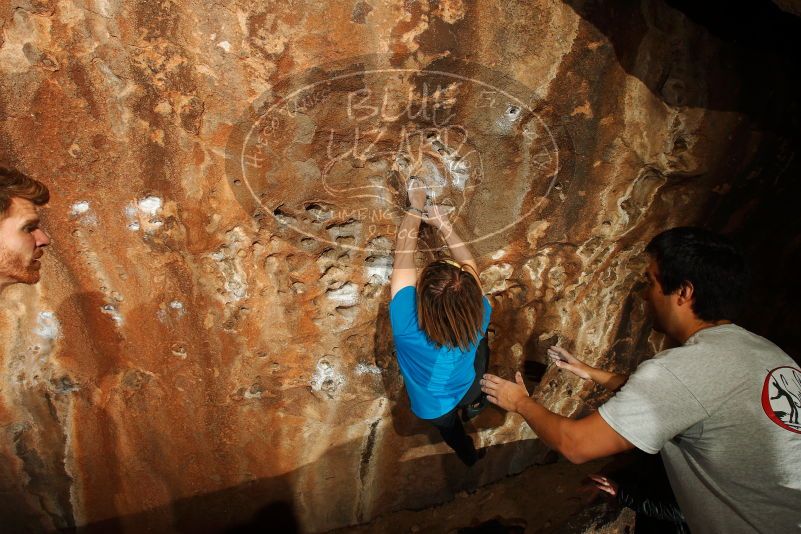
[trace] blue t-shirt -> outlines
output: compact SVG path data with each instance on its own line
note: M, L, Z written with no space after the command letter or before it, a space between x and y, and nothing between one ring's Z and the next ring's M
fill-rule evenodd
M465 352L459 348L436 347L419 327L417 315L416 290L415 286L405 286L392 299L389 306L390 318L399 365L411 403L412 411L419 417L425 419L434 419L453 409L463 397L475 379L474 362L477 344L471 346ZM483 335L490 323L491 307L487 298L483 296L484 314L481 330Z

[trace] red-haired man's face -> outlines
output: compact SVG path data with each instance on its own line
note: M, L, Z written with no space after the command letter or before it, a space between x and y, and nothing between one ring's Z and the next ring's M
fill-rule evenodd
M0 284L4 285L14 283L34 284L39 281L41 264L40 259L44 252L43 248L50 244L50 236L39 227L40 221L36 206L29 200L18 198L13 198L11 204L5 214L0 219Z

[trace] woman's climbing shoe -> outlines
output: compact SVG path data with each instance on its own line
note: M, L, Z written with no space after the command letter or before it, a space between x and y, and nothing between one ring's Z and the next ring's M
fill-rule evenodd
M489 403L485 394L482 393L477 401L462 408L462 420L467 421L473 418L481 412Z

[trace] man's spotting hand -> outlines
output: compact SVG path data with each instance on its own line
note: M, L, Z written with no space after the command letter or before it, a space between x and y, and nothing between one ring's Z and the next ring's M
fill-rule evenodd
M559 346L553 345L547 349L547 354L557 367L568 370L569 371L583 379L591 379L589 372L589 367L566 350Z
M529 395L523 381L521 373L517 372L515 376L515 382L505 380L495 375L489 374L484 374L481 381L482 391L486 394L489 401L508 411L517 412L521 403L530 396Z

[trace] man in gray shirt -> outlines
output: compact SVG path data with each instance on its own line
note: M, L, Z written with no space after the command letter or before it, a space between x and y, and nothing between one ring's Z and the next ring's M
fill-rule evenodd
M549 350L558 366L619 392L590 416L575 421L550 412L528 396L519 372L514 383L487 373L481 383L490 401L508 410L520 413L540 438L577 464L637 447L650 454L661 453L672 488L692 532L801 532L801 426L797 417L801 406L801 368L786 354L769 341L731 323L743 293L747 276L744 261L734 245L720 236L695 228L675 228L656 236L646 248L649 258L645 296L654 319L654 328L680 344L642 363L630 377L591 368L560 348Z

